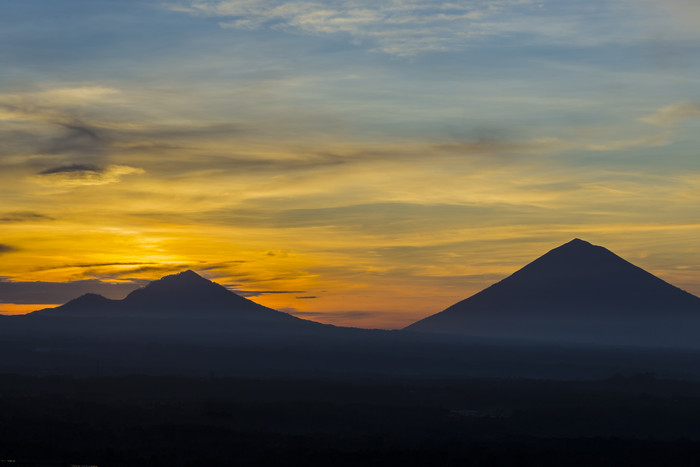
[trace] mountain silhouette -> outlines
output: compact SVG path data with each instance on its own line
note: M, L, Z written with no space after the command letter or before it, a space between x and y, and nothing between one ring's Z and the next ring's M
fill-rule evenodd
M166 276L132 292L124 299L114 300L95 294L86 294L55 308L36 311L25 316L35 327L46 323L55 328L91 332L102 332L113 331L123 334L133 332L141 334L165 332L172 334L213 334L222 335L249 330L258 332L308 328L315 329L326 325L296 317L264 306L240 296L220 285L202 277L193 271L189 270L180 273Z
M697 340L700 320L700 299L674 286L630 263L604 248L579 239L575 239L552 250L501 281L466 299L438 313L410 325L406 330L516 339L536 339L617 344L659 344L674 343L678 339Z

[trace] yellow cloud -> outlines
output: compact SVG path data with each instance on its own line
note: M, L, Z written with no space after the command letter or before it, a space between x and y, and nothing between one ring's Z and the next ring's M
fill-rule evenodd
M676 126L686 121L694 119L700 118L700 103L684 103L682 104L672 105L664 107L649 115L640 120L653 125L667 128Z
M633 139L612 141L601 143L588 144L587 148L593 151L617 151L645 147L652 147L663 146L669 144L670 133L667 132Z
M64 87L28 92L0 94L0 103L10 106L24 107L28 106L33 107L74 107L92 105L109 101L114 101L114 97L120 93L119 89L96 85L88 86Z

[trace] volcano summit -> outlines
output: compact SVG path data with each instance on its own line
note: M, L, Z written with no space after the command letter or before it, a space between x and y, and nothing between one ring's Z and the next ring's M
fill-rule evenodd
M693 344L700 336L700 298L671 285L659 278L630 263L604 248L579 239L575 239L552 250L503 280L437 314L430 316L407 327L411 331L455 334L489 338L557 341L619 345L662 345Z

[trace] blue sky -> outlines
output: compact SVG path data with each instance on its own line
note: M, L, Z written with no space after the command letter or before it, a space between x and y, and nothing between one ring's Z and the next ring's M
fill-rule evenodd
M327 322L384 327L400 326L439 310L504 276L553 247L576 236L601 244L681 287L700 294L700 249L697 245L700 179L698 128L700 120L700 4L692 0L628 0L577 2L515 0L444 2L418 0L370 1L45 1L4 2L0 24L0 214L4 282L86 284L137 284L182 267L192 267L238 291L251 292L264 304ZM0 310L17 310L9 285Z

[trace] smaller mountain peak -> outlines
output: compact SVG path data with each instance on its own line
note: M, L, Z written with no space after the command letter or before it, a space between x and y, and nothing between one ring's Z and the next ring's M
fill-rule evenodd
M158 281L165 281L170 282L175 281L179 282L208 281L208 280L198 274L192 270L188 270L177 273L169 275L163 277Z
M76 316L72 313L81 313L88 311L99 309L103 309L111 305L113 301L99 294L93 293L86 293L56 308L50 308L34 311L29 314L36 316L48 315L55 316Z
M109 302L111 300L99 294L93 293L87 293L68 302L71 306L86 307L94 306L98 306L105 303Z
M86 293L73 300L73 302L90 302L103 301L107 301L110 299L108 299L102 295L94 293Z

